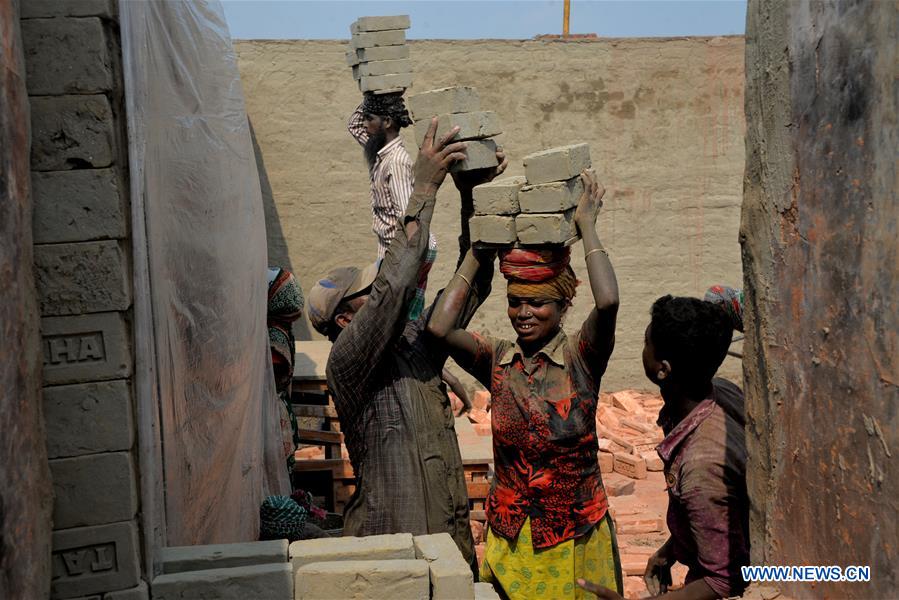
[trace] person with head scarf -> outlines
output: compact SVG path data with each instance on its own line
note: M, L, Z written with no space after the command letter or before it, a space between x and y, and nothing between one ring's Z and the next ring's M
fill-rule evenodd
M366 91L362 102L351 115L347 129L362 147L369 171L371 208L373 221L372 228L378 240L377 260L382 261L390 243L394 238L412 193L414 180L413 164L404 146L400 133L401 129L413 124L404 103L402 92L379 94ZM424 305L428 274L436 259L437 247L436 238L430 233L425 264L420 274L415 299L410 308L409 319L414 320L421 314Z
M721 306L725 311L731 323L733 329L741 333L744 332L743 310L744 304L744 294L741 289L720 285L712 285L705 293L704 300Z
M571 305L578 283L571 265L569 248L513 249L500 254L500 269L507 280L508 315L516 336L513 342L466 331L459 324L459 309L466 304L472 278L493 261L482 251L470 252L447 286L429 320L428 331L447 346L453 359L491 391L495 478L486 503L488 527L486 548L479 575L502 589L504 595L514 600L538 597L579 599L587 594L576 583L582 577L622 592L622 577L614 531L599 468L596 413L600 382L612 353L619 300L616 276L595 229L604 190L589 171L581 175L585 189L575 212L575 221L582 239L594 308L575 336L569 337L562 331L562 320Z
M292 408L291 391L295 358L295 340L292 330L293 323L302 315L304 300L302 290L291 271L278 267L270 267L268 271L267 322L276 392L279 398L280 425L283 450L289 473L292 473L295 460L295 452L299 444L299 429L297 420Z

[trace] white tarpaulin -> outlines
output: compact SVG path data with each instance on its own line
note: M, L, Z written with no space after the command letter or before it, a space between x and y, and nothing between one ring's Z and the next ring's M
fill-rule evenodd
M263 205L236 59L220 3L203 1L120 2L128 122L134 231L136 388L140 426L144 513L149 537L170 546L257 540L259 506L265 494L289 494L286 466L281 454L278 408L271 368L266 325L266 245Z

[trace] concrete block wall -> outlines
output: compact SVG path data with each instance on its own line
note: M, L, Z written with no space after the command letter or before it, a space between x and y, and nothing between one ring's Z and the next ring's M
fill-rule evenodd
M26 85L31 106L34 268L41 318L41 343L43 355L43 398L49 460L54 489L51 598L81 597L136 600L148 597L148 585L141 579L139 501L134 410L131 381L134 360L131 327L132 283L130 258L128 183L119 28L114 0L32 0L21 5L21 26L26 68Z

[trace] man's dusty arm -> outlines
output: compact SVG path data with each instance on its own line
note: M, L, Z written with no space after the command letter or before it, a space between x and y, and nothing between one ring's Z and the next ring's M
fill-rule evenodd
M379 357L403 330L409 303L414 297L420 271L426 256L429 228L436 201L436 194L450 164L463 156L464 143L446 144L459 128L454 129L435 144L433 140L437 122L435 118L415 165L415 185L402 224L388 249L378 275L373 284L369 299L334 344L353 349L353 353L332 353L335 359L342 355L347 357L346 364L334 364L348 376L363 376L370 365L359 357Z

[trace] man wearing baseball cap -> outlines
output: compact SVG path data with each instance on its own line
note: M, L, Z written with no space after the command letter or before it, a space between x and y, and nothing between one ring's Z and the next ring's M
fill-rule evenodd
M472 567L477 568L469 521L468 498L450 403L440 374L448 354L430 342L425 327L430 308L417 320L408 320L409 306L414 303L422 269L426 267L430 226L438 190L451 164L464 157L465 142L450 143L458 127L435 142L437 122L434 118L414 166L414 187L405 214L400 220L379 269L375 266L334 268L310 289L307 307L312 326L333 341L326 372L356 479L356 491L345 508L343 533L349 537L406 532L414 534L449 532ZM459 239L461 260L470 245L467 220L473 212L472 187L494 178L506 168L505 156L498 150L499 167L456 175L456 185L460 192L462 233ZM489 295L492 270L472 281L472 293L460 318L463 328L478 306Z

